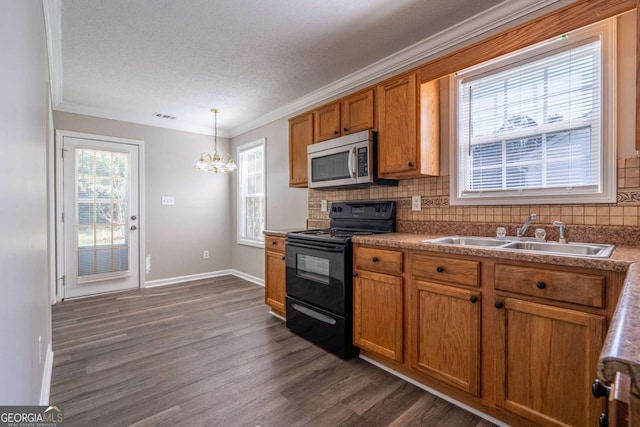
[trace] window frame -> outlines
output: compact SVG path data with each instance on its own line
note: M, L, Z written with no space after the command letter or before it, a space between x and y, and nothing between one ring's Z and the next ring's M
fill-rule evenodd
M458 206L475 205L565 204L606 203L615 203L617 194L616 156L617 150L616 132L617 128L616 115L617 103L617 31L616 18L612 17L567 33L567 37L556 37L530 46L468 68L449 76L449 91L450 137L449 152L450 174L450 205ZM595 36L600 37L602 49L601 124L601 166L598 192L580 193L557 189L544 189L526 190L522 192L506 191L502 194L496 191L471 193L465 193L461 186L464 174L462 156L458 139L458 74L471 74L496 73L508 66L539 55L543 51L551 52L565 45L570 45Z
M244 208L245 198L243 184L243 179L242 175L244 166L242 160L242 153L260 146L263 152L262 161L263 200L264 198L263 209L264 207L263 216L265 219L264 223L266 229L266 201L267 195L266 186L267 182L266 175L266 138L262 138L236 147L236 157L238 168L236 197L237 195L237 244L261 248L264 248L264 234L261 234L261 240L256 240L248 238L244 235Z

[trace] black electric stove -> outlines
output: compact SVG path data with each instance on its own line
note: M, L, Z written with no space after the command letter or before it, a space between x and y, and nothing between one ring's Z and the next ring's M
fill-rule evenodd
M382 201L380 202L347 202L333 203L330 212L330 228L289 232L286 237L286 281L287 327L295 333L343 358L353 357L359 353L359 349L352 344L352 249L351 240L353 236L395 232L395 201Z

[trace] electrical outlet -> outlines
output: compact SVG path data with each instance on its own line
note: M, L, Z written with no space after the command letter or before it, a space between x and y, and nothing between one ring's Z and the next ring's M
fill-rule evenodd
M203 250L203 259L209 259L209 251L205 250L204 252Z
M420 211L421 209L421 196L417 195L419 196L412 196L412 211Z
M323 212L327 212L328 208L328 204L326 199L322 199L324 200L321 200L321 211Z
M173 196L162 196L161 203L163 205L175 205L175 197Z

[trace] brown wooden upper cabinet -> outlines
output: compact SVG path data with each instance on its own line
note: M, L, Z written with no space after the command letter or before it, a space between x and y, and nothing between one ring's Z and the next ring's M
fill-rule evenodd
M349 96L333 103L321 107L313 111L314 119L314 142L319 142L327 140L343 135L374 128L375 124L374 117L374 92L372 88Z
M313 143L313 113L309 112L290 119L289 120L289 187L307 187L308 176L307 171L307 146Z
M418 84L416 73L410 73L383 82L376 88L376 98L378 118L378 177L383 178L394 178L398 179L424 175L439 176L440 137L439 120L439 80Z

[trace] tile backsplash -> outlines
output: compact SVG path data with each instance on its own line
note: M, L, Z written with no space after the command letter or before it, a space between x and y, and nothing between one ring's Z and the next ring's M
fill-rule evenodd
M618 159L617 167L618 185L616 204L608 204L477 206L449 206L449 176L427 177L399 181L398 187L374 187L362 189L309 190L309 227L325 227L328 221L328 212L321 212L321 200L326 199L330 203L336 201L381 200L396 200L398 231L439 234L450 234L491 235L499 225L507 227L508 234L513 235L517 226L521 225L528 213L536 213L538 217L528 234L533 233L533 229L541 227L546 229L549 241L557 238L557 232L551 224L555 219L568 225L569 240L630 245L640 245L640 157ZM414 194L422 197L422 211L411 211L411 198Z

